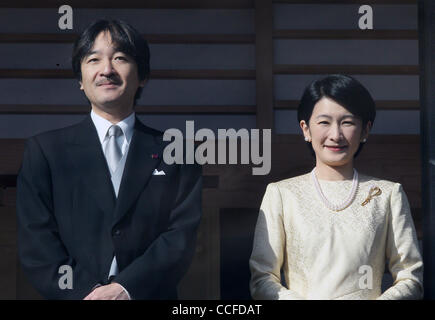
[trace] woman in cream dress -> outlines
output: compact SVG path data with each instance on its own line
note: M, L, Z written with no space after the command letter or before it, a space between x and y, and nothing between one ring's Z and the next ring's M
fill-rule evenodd
M356 79L341 75L332 75L312 83L304 92L298 111L298 119L305 138L316 159L316 165L311 173L268 184L261 206L256 227L252 254L250 260L251 280L250 284L251 294L254 299L421 299L423 294L423 264L407 198L401 184L360 174L353 168L353 159L360 151L367 139L375 118L375 104L367 90ZM380 289L386 263L395 282L383 294Z

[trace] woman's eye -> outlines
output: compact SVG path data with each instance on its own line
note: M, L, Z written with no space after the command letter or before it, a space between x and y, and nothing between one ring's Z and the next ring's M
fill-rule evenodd
M122 56L119 56L115 58L115 59L126 61L128 60L126 58Z
M350 121L346 121L342 123L345 125L354 125L354 123Z
M92 58L87 61L89 62L93 62L97 61L97 58Z
M330 124L326 121L322 121L318 123L321 124L325 125Z

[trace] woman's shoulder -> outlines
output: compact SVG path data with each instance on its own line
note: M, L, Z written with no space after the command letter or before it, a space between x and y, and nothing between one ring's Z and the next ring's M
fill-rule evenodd
M393 181L364 174L365 173L359 173L359 181L360 185L362 188L367 187L369 188L374 187L378 187L382 190L388 193L390 193L401 188L401 183L399 182Z
M376 177L362 173L358 173L359 177L359 181L362 183L376 183L381 184L387 186L393 186L400 183L395 181L389 180L382 178Z
M283 188L290 189L297 187L298 188L309 183L310 179L310 173L300 175L273 182L270 183L269 186L274 186L279 188Z

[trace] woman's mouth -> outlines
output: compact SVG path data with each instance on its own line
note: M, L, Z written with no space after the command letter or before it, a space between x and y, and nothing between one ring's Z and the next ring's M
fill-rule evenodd
M325 146L327 149L335 152L343 151L343 150L347 149L347 146Z

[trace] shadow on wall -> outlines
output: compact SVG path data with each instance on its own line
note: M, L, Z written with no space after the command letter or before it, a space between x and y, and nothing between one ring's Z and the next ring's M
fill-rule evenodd
M258 209L221 209L220 214L220 236L221 258L220 263L221 295L221 299L226 300L234 299L237 300L247 300L251 299L249 288L250 275L249 266L249 259L251 254L256 222L258 214Z

